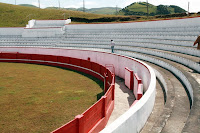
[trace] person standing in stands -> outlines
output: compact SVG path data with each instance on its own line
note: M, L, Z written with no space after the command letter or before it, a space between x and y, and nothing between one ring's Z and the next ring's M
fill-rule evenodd
M113 40L111 40L111 45L110 43L111 47L111 52L114 53L114 48L115 44Z
M200 50L200 37L199 35L193 45L194 47L197 43L198 45L197 46L197 50ZM199 62L200 64L200 61Z

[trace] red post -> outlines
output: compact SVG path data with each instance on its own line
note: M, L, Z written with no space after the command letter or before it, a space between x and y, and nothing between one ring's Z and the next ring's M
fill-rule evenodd
M75 117L78 121L78 133L84 133L84 122L83 118L84 118L82 114L80 115L78 115Z
M108 81L108 77L106 73L104 73L104 78L105 76L104 81L104 93L106 93L108 88L108 83L107 83Z
M133 90L134 81L133 80L133 71L130 71L130 77L131 75L130 80L130 90Z
M103 96L102 99L103 97L103 105L104 103L103 112L103 117L106 117L107 105L106 104L107 100L107 96Z
M113 84L112 89L112 99L114 102L115 96L115 86Z

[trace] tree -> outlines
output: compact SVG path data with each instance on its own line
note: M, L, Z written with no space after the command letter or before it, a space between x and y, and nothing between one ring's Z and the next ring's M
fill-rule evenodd
M167 6L162 5L158 5L160 6L157 6L157 14L163 15L167 14L171 14L170 13L167 8Z
M174 8L174 12L177 13L184 13L187 12L183 9L179 7L174 5L170 5L171 8Z

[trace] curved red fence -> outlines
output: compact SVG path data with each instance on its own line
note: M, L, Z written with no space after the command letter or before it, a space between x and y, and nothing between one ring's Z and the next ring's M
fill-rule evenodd
M94 132L98 132L102 130L106 125L109 118L113 110L114 106L114 91L115 87L114 85L115 79L115 75L110 70L103 66L94 62L92 62L89 60L85 60L74 58L62 56L47 55L31 54L27 54L15 52L1 52L0 55L0 62L9 62L26 63L30 63L55 66L71 69L86 73L95 77L103 81L104 81L104 89L105 95L93 105L83 113L82 114L77 116L71 121L59 128L52 132L55 133L79 133Z

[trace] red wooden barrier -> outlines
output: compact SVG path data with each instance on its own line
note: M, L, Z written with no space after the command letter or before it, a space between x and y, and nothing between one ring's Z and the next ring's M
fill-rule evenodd
M71 58L70 59L70 64L77 65L77 66L81 66L81 59Z
M31 55L19 53L17 55L17 59L31 59Z
M5 52L1 52L0 55L1 58L6 59L17 59L17 52L9 52L11 53Z
M49 55L44 55L44 61L47 61L58 62L58 58L57 60L58 57L57 56Z
M94 62L91 63L92 68L91 69L96 72L99 73L101 72L101 66L98 64Z
M57 56L57 61L61 63L69 63L69 57Z
M34 54L31 55L31 60L44 60L44 55Z
M83 113L84 117L84 126L83 124L84 128L84 133L86 133L90 131L98 122L99 121L105 116L103 116L104 114L104 100L106 99L102 98L99 101L91 107Z
M79 133L94 132L98 132L102 130L105 126L114 108L114 87L115 75L104 67L103 66L93 62L91 62L87 60L83 60L69 57L57 56L50 55L28 54L16 53L12 53L8 52L10 53L0 53L0 58L5 59L0 61L13 62L28 63L45 64L55 66L61 66L65 68L70 68L74 70L79 70L86 73L90 74L102 80L102 76L101 78L98 74L97 73L100 73L103 77L106 72L105 90L106 94L98 101L92 106L82 114L75 117L75 119L52 132L55 133ZM98 72L96 73L91 72L93 71L86 70L90 69L96 72ZM72 66L68 64L76 65ZM75 67L77 66L82 66L80 67ZM62 63L64 64L59 64Z
M92 63L90 61L86 60L81 60L81 66L85 68L91 69L91 65Z
M79 133L79 130L78 132L79 128L76 128L80 125L79 124L78 118L75 118L75 119L71 121L59 128L52 132L61 133Z

